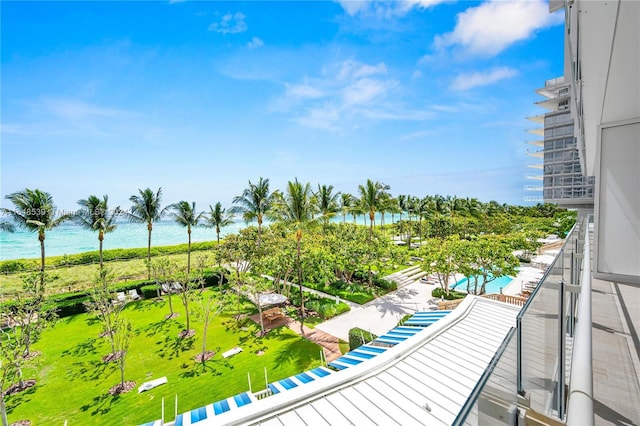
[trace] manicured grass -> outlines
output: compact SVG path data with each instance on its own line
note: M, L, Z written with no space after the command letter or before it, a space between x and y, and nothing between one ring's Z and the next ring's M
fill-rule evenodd
M192 339L181 340L176 336L184 327L184 313L178 299L174 297L174 308L181 315L168 321L163 318L168 312L167 302L141 301L128 304L123 314L129 318L134 328L134 334L127 357L125 379L136 381L136 387L146 381L166 376L169 383L138 395L137 389L120 396L108 395L109 387L119 383L120 373L116 363L105 364L100 359L111 351L107 340L98 336L102 328L96 319L86 313L59 320L55 326L45 331L34 348L43 352L33 365L25 370L25 378L37 378L37 385L27 391L8 397L7 405L10 422L28 418L35 424L63 424L66 420L71 424L138 424L161 418L161 400L165 399L165 421L173 420L175 395L178 395L178 414L248 390L247 374L249 372L254 392L265 388L264 367L271 382L320 365L319 356L320 347L303 339L285 327L270 331L264 338L255 337L259 327L246 318L239 323L233 318L234 310L214 318L209 327L207 349L216 351L216 355L204 365L194 362L193 357L202 350L202 324L193 318L191 327L197 331ZM244 351L227 359L221 357L222 352L239 345Z
M387 292L379 288L375 288L371 289L356 283L348 285L346 288L339 288L331 284L327 285L311 283L305 283L305 286L332 295L336 295L343 299L360 304L364 304L375 299L376 297L376 292L380 294L384 294Z
M54 269L47 268L47 273L50 279L47 285L48 292L53 293L59 293L86 289L91 287L95 279L99 267L93 263L88 265L77 265L66 267L58 267ZM116 281L127 281L141 279L146 279L148 275L145 259L133 259L131 260L117 260L105 262L105 266L112 272ZM22 274L16 273L17 274L0 275L0 287L3 293L11 293L19 290L22 286ZM164 256L179 265L186 265L187 259L187 254L182 254L168 255ZM197 257L208 252L192 252L192 265Z

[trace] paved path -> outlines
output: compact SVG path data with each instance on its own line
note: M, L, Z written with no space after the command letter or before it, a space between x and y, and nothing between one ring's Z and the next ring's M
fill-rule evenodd
M418 280L414 282L365 304L352 307L350 311L317 325L315 328L347 341L349 330L354 327L359 327L378 335L383 334L397 325L398 321L407 314L411 314L417 311L422 311L436 309L437 305L430 303L432 298L431 293L437 286L423 283Z
M341 352L339 347L338 338L323 331L317 328L311 329L305 326L304 325L301 333L300 322L292 320L287 323L287 327L296 333L309 340L321 346L323 349L325 360L329 362L334 360L341 356Z

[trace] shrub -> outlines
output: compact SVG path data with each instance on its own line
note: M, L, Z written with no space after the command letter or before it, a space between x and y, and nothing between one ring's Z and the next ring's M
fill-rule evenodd
M374 276L372 281L375 286L388 291L392 291L397 290L397 284L394 282L385 280L385 279L375 276Z
M0 273L4 273L6 274L26 271L29 269L29 265L27 265L25 261L21 260L8 260L0 263Z
M447 300L452 300L461 299L465 297L466 297L467 293L454 291L455 290L450 290L449 294L447 296L444 291L440 286L432 291L432 297L437 298L443 298Z
M82 298L77 298L63 301L63 302L56 303L56 313L59 318L61 318L87 312L87 308L85 304L91 300L91 296L86 295Z
M143 298L148 299L149 299L153 298L157 296L157 287L154 283L150 285L145 285L139 288L140 293L141 293Z
M370 332L357 327L356 327L349 330L349 347L351 351L365 344L370 342L379 336L371 333Z

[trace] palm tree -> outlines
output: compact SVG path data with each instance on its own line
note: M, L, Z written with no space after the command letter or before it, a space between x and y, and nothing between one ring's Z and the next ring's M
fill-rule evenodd
M340 202L340 208L343 218L343 223L345 223L347 214L350 213L355 203L355 198L352 194L348 193L341 193Z
M220 236L221 228L228 226L234 223L232 219L233 217L233 213L229 212L224 208L223 209L220 202L215 203L215 208L209 205L210 211L208 216L204 216L203 218L206 223L205 226L208 227L215 228L217 236L217 243L220 244Z
M27 188L26 189L10 194L5 197L13 203L15 209L8 209L4 208L0 209L4 213L8 214L18 226L23 227L33 232L38 232L38 238L41 248L41 264L40 273L41 285L44 286L45 252L45 243L44 245L46 231L51 230L65 221L71 218L71 214L64 214L57 217L57 210L54 204L52 196L48 193L37 189L32 190Z
M196 205L194 201L190 204L186 201L180 201L169 206L172 210L171 217L173 217L177 223L187 228L188 240L188 252L187 275L187 281L190 274L190 258L191 236L192 227L196 226L204 214L203 212L197 213L196 210Z
M139 189L139 195L132 195L129 200L133 203L130 213L126 213L126 216L131 222L146 223L148 231L148 254L147 258L148 272L148 279L151 280L150 258L151 236L153 227L153 223L158 221L166 214L166 208L161 210L162 192L160 187L155 195L152 190L148 188L144 190Z
M115 220L120 209L118 206L113 213L108 207L108 196L104 195L102 201L96 195L91 195L86 199L82 199L77 202L82 208L77 213L74 218L80 225L88 229L98 231L99 249L99 263L101 270L103 267L103 246L104 234L111 232L116 228Z
M309 183L302 185L296 178L294 182L289 181L285 195L278 193L275 200L273 214L274 218L287 224L292 225L296 232L297 252L297 267L301 309L301 329L304 319L304 302L302 284L301 247L301 242L304 230L309 224L313 222L314 206L311 200L312 196L311 188Z
M359 185L360 199L360 204L364 211L368 212L370 223L370 239L373 232L373 226L375 222L375 213L383 208L385 200L389 197L387 192L390 188L389 186L379 182L374 182L369 179L365 185Z
M257 219L258 227L258 238L257 243L259 247L261 243L262 224L264 216L267 214L271 206L272 197L269 191L269 179L263 179L261 176L257 184L253 184L249 180L249 187L245 189L241 195L234 198L232 203L239 204L231 209L231 213L242 213L243 219L247 222Z
M333 193L334 185L322 185L318 184L318 191L314 194L316 199L318 208L321 214L321 219L325 228L331 218L335 215L338 210L338 199L341 192Z

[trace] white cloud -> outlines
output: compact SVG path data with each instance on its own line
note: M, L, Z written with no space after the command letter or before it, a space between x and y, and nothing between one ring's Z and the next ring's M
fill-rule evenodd
M386 1L368 0L336 0L351 17L359 14L364 15L375 15L388 18L394 16L404 15L414 8L426 9L449 0L398 0L390 2Z
M326 65L317 77L307 76L299 82L286 83L283 95L271 103L271 111L293 114L292 120L305 127L335 131L360 127L363 123L375 121L400 121L404 120L421 121L432 119L435 113L429 110L409 110L404 104L399 81L387 75L389 72L385 63L368 64L353 60L346 60Z
M369 0L336 0L349 15L353 16L360 12L365 10L370 7L371 1Z
M501 67L483 72L463 73L456 76L451 85L452 90L464 91L476 87L489 85L498 81L517 75L517 71L508 67Z
M386 74L387 70L386 66L383 62L376 65L363 64L352 60L347 60L342 63L338 75L341 80L354 79L371 76L377 74Z
M314 87L307 83L292 85L286 84L286 94L293 97L298 98L319 98L324 96L324 92L320 89L316 87Z
M240 12L234 13L228 13L223 16L219 22L215 22L211 24L208 29L209 31L213 31L224 34L232 34L241 33L247 31L247 26L244 20L246 16Z
M254 36L247 44L247 47L251 49L255 49L263 46L264 44L263 40L259 38Z
M357 80L348 86L342 89L342 98L345 105L364 104L369 103L378 97L383 96L392 88L398 84L392 81L384 81L366 78Z
M563 19L561 14L548 14L548 4L543 0L531 0L511 1L491 0L476 7L472 7L458 14L456 25L453 31L436 37L434 44L436 48L444 48L457 45L462 47L475 54L494 56L518 41L528 39L538 30L562 23Z

